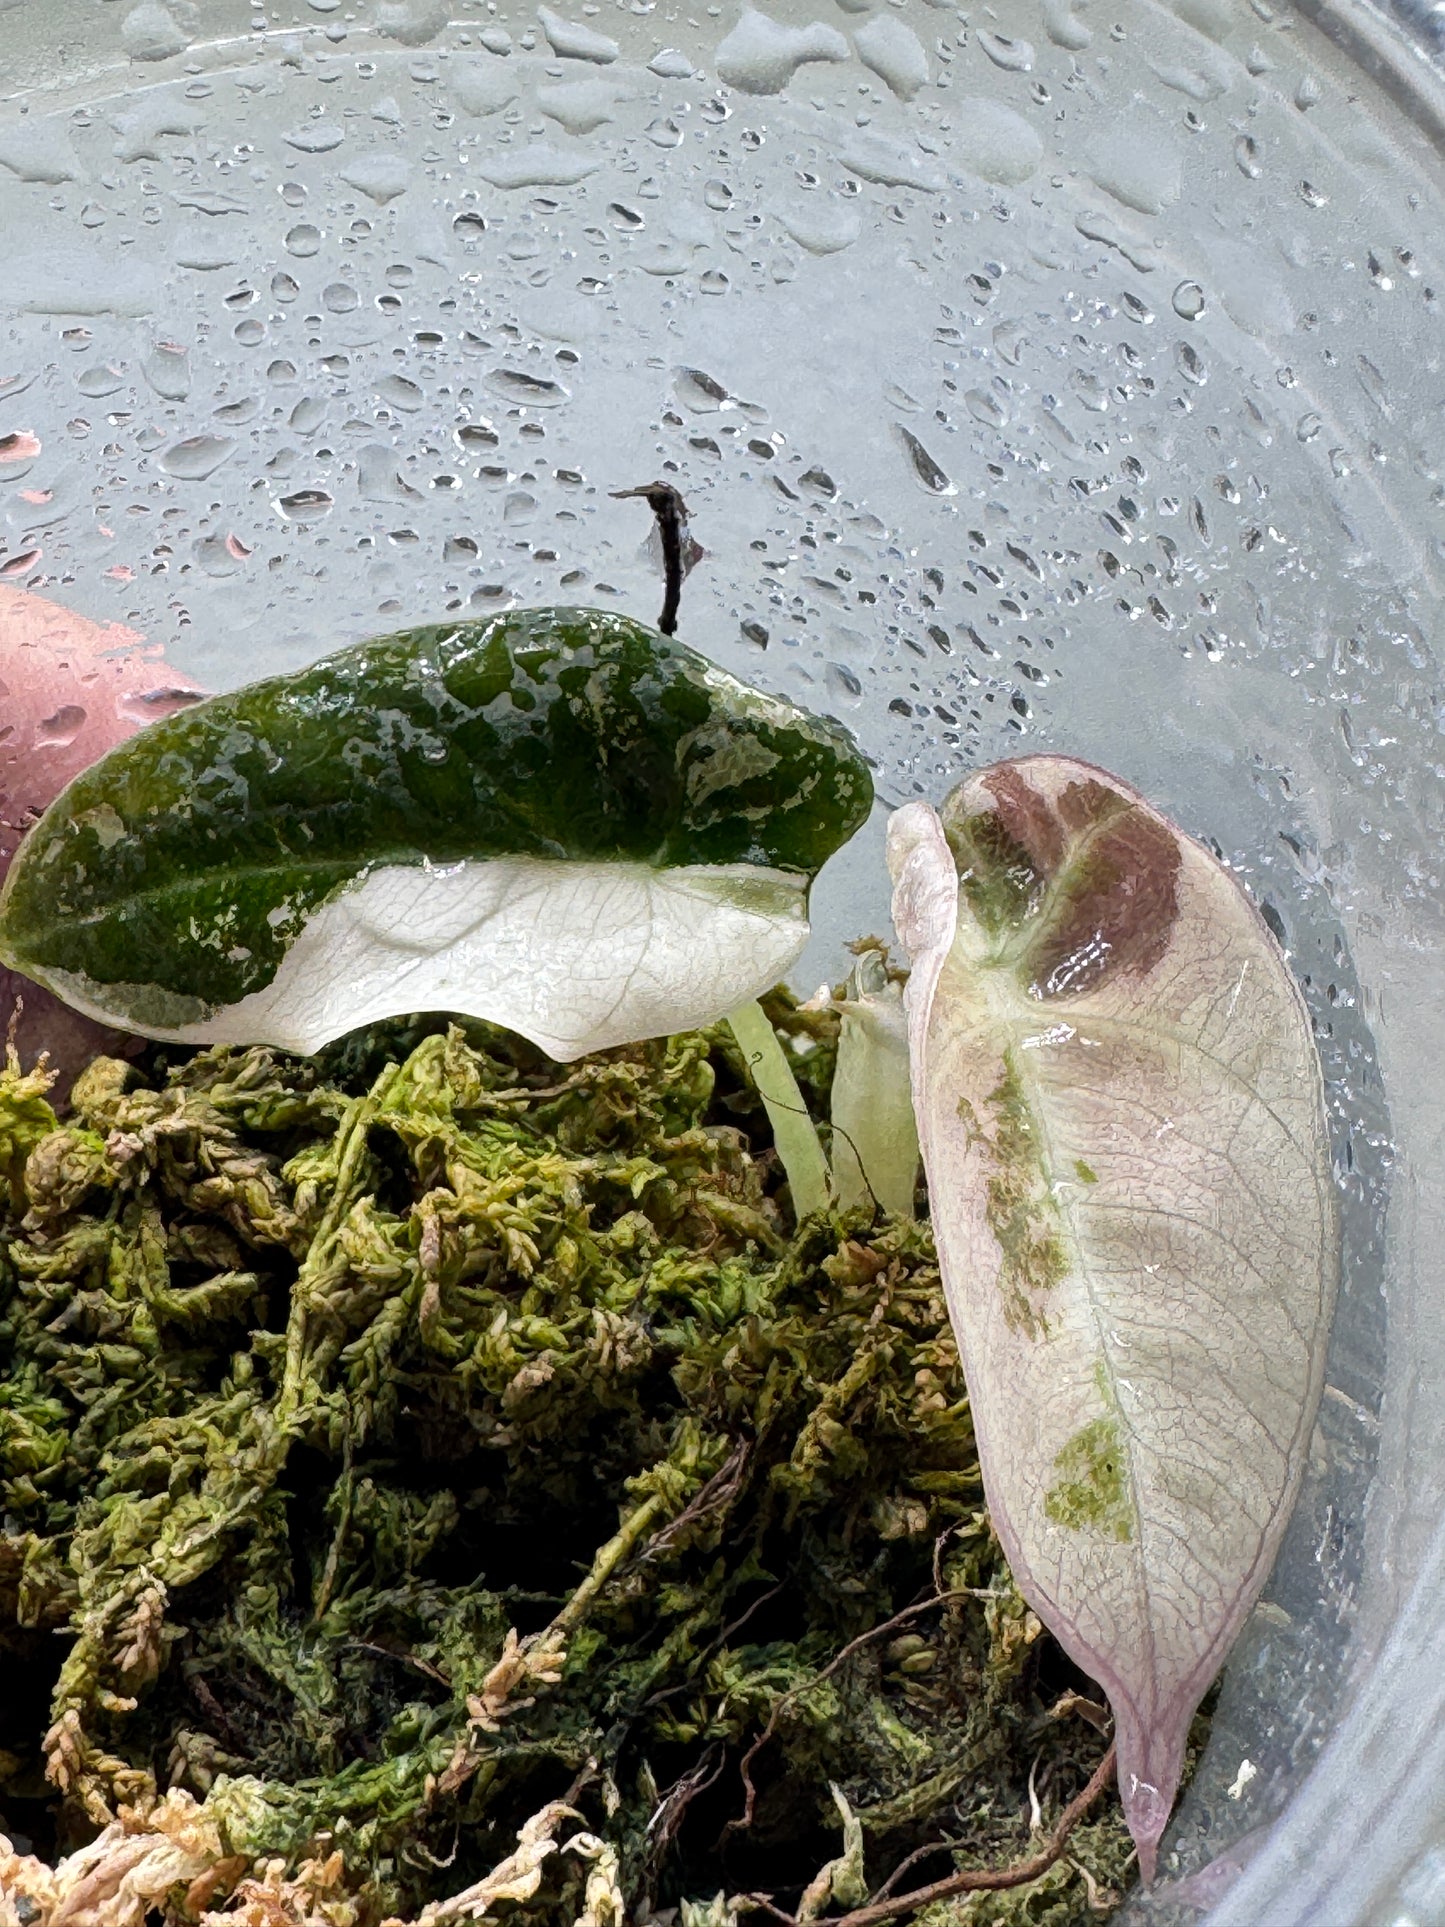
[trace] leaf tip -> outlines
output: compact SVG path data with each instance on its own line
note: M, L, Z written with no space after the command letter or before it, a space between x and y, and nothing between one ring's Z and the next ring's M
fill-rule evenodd
M1150 1887L1156 1877L1159 1845L1174 1806L1183 1764L1184 1738L1192 1708L1182 1722L1167 1718L1147 1726L1132 1707L1115 1703L1119 1791L1126 1822L1137 1849L1142 1883Z
M920 953L945 948L951 943L957 915L957 874L939 813L928 802L916 801L901 806L888 818L886 851L888 867L893 882L892 917L901 942L915 964Z

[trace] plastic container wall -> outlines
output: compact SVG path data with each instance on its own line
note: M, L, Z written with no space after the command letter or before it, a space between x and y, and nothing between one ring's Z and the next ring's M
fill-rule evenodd
M663 475L684 490L705 555L684 589L682 634L730 668L843 718L866 745L888 802L942 795L968 766L1049 746L1113 767L1235 864L1287 944L1310 1001L1326 1067L1346 1236L1344 1289L1313 1464L1279 1567L1228 1668L1210 1749L1167 1842L1163 1867L1227 1924L1445 1921L1445 1506L1445 1251L1441 851L1445 844L1436 627L1443 570L1441 89L1428 57L1378 14L1237 0L998 0L994 8L843 0L749 8L391 1L14 0L0 11L0 577L163 640L172 663L219 690L401 624L549 600L656 612L661 582L644 510L609 493ZM840 939L887 926L881 811L821 886L809 980L838 972ZM1131 1921L1197 1917L1140 1896Z

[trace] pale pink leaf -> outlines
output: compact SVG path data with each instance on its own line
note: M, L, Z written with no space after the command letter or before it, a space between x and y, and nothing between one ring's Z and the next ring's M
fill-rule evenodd
M908 995L914 1093L939 1259L971 1397L990 1512L1022 1592L1071 1656L1105 1688L1115 1715L1121 1795L1147 1881L1173 1804L1190 1720L1267 1576L1299 1485L1321 1386L1339 1259L1319 1066L1306 1009L1276 941L1229 872L1118 779L1065 757L1040 755L972 774L942 809L911 803L889 825L896 923L914 964Z

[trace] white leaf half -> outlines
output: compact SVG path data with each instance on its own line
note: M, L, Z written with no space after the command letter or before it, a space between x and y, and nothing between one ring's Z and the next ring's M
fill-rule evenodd
M1119 780L1067 758L1044 755L974 774L938 813L911 803L889 823L896 924L914 965L908 993L913 1086L938 1253L972 1403L990 1511L1021 1590L1070 1655L1106 1688L1115 1714L1121 1796L1147 1881L1175 1797L1188 1725L1268 1573L1298 1488L1321 1386L1339 1259L1319 1066L1303 1002L1273 937L1230 874Z
M133 1027L160 1039L193 1044L263 1042L307 1054L358 1026L411 1012L446 1009L518 1030L557 1060L567 1061L605 1047L702 1025L777 983L801 953L808 935L806 878L746 864L658 869L644 864L499 858L444 866L379 866L318 907L296 934L270 985L214 1012L194 1000L158 992L145 1022L144 993L136 994ZM54 971L47 980L78 1009L103 1015L114 989Z

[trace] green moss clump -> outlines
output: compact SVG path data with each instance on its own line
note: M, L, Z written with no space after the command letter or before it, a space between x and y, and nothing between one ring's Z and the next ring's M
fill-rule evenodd
M712 1919L723 1896L766 1890L791 1907L829 1862L832 1899L872 1887L914 1849L939 1843L919 1877L1027 1853L1030 1770L1052 1812L1080 1789L1106 1744L1090 1724L1048 1710L1079 1678L1021 1602L986 1519L972 1428L927 1224L855 1214L793 1226L765 1116L726 1028L608 1052L563 1068L500 1031L423 1020L362 1034L309 1061L261 1050L153 1051L139 1069L103 1058L79 1082L65 1123L15 1066L0 1078L0 1512L0 1667L16 1687L0 1710L0 1871L46 1918L41 1869L113 1824L172 1829L154 1911L174 1927L198 1914L359 1927L417 1914L525 1862L503 1916L523 1927L614 1927L617 1905ZM1082 1831L1036 1895L984 1896L957 1920L1093 1920L1088 1891L1121 1888L1129 1839L1112 1805ZM825 1115L837 1021L776 992L766 1005L818 1116Z

